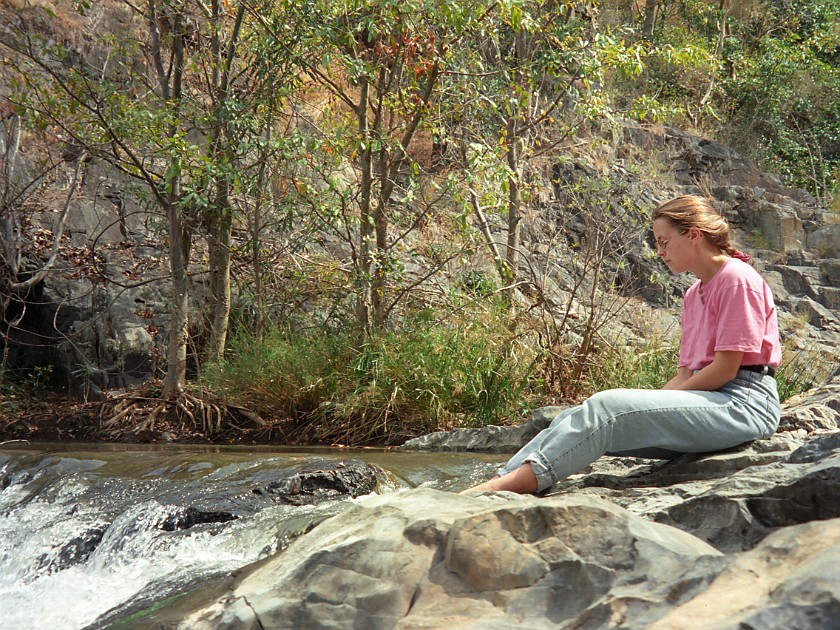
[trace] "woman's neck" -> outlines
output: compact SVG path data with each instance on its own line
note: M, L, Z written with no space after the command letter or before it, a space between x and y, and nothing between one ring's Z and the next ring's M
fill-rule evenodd
M705 286L731 258L731 257L723 253L718 253L708 257L704 257L699 260L695 268L692 272L701 282L701 287Z

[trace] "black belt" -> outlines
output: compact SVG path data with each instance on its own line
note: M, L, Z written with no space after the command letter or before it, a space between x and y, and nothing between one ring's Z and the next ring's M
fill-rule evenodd
M773 366L767 365L743 365L738 369L759 373L763 375L767 375L773 377L775 374L776 370Z

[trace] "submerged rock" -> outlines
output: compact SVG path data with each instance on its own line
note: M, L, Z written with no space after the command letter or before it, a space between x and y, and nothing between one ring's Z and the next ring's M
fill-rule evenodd
M71 566L85 562L100 544L109 526L104 524L91 527L53 549L52 553L43 555L39 563L39 569L44 569L48 574L63 570Z
M164 531L176 531L189 529L201 524L225 523L238 518L229 512L219 511L206 511L190 506L185 508L180 508L167 516L159 523L159 528Z
M372 466L357 460L348 460L337 462L325 461L311 462L297 471L288 471L288 475L283 478L254 489L253 493L283 504L298 505L308 505L341 498L353 498L371 493L375 489L377 481L376 472Z

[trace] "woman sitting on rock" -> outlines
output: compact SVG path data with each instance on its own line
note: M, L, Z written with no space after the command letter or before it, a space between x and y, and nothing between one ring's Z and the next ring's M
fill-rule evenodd
M780 419L780 406L774 373L782 358L776 312L771 291L759 274L747 262L750 257L731 247L728 225L707 199L696 196L682 196L659 205L653 212L653 231L659 255L673 273L689 272L698 278L685 294L681 319L682 329L678 373L660 390L615 389L597 393L580 405L566 410L515 455L493 478L466 491L503 490L525 493L541 492L571 474L578 472L604 454L670 459L684 453L717 451L774 434Z

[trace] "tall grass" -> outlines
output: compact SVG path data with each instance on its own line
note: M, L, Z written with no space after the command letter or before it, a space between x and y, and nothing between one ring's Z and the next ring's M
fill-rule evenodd
M437 430L507 422L531 402L540 385L535 375L539 353L524 339L508 331L499 316L486 316L441 323L428 316L416 316L398 331L382 332L359 345L350 334L333 330L310 330L305 332L276 329L259 339L248 335L236 336L230 345L232 351L224 364L213 366L204 373L204 383L268 417L287 419L301 442L356 444L378 444L401 443L405 438Z
M655 340L639 348L626 346L593 356L584 384L585 391L589 395L607 389L625 388L634 389L659 389L676 374L679 354L679 349L677 345Z
M840 365L840 361L834 356L812 350L786 350L783 354L783 361L775 376L779 393L780 400L784 401L823 383Z
M410 437L439 430L518 422L526 409L558 402L556 392L550 391L543 378L546 357L531 339L517 335L506 326L503 313L484 313L442 322L427 314L415 316L397 330L383 332L360 343L346 331L325 328L300 331L277 328L258 338L243 333L233 338L226 362L212 366L202 374L205 386L269 418L278 419L286 441L315 444L398 444ZM581 399L598 391L615 388L660 389L677 371L678 345L655 340L642 347L620 347L587 356L584 377L572 388ZM809 352L788 353L776 376L782 401L821 383L837 364Z
M652 389L661 388L677 371L679 348L675 344L664 345L653 342L647 346L639 349L627 348L612 351L605 355L600 355L593 362L583 386L587 394L611 388L629 388ZM786 350L783 354L783 362L775 374L780 400L783 402L824 382L838 367L837 359L818 352L805 350Z

